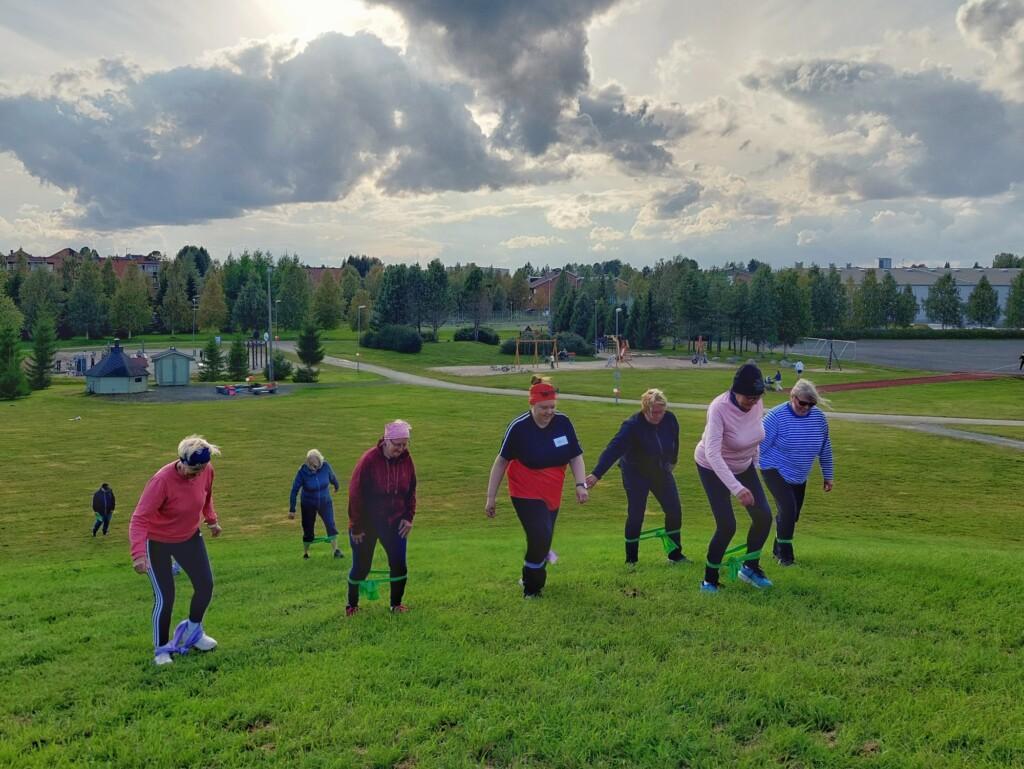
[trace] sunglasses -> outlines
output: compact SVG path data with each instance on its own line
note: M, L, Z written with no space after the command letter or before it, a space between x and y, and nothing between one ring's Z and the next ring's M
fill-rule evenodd
M809 408L816 405L816 401L805 401L795 396L793 396L796 401L801 407L805 408Z

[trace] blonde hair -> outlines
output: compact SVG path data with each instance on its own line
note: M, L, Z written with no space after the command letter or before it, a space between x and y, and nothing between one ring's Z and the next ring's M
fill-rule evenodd
M203 437L197 434L193 434L182 439L178 445L178 456L181 460L186 461L195 453L207 448L212 455L220 455L221 452L218 446L210 443Z
M643 393L640 400L642 411L649 413L653 405L657 403L663 404L667 406L667 400L663 392L659 389L655 388L651 388Z
M319 450L314 448L307 452L305 464L313 470L317 470L323 465L324 459L323 455Z
M531 378L530 384L531 386L542 383L546 383L550 384L551 380L550 377L538 375L534 374Z
M829 400L821 396L817 390L813 382L807 379L801 378L793 385L790 391L790 395L796 397L801 400L812 400L820 407L831 409L832 404Z

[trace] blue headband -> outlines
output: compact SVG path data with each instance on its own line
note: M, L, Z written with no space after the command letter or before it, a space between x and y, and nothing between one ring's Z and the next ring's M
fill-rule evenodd
M196 466L209 463L211 459L211 452L209 447L205 447L193 452L190 456L182 458L182 461L189 466Z

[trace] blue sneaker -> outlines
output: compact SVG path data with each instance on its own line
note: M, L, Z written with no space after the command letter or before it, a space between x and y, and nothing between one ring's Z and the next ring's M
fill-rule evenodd
M702 580L700 586L700 591L710 593L716 593L720 591L720 585Z
M773 586L773 584L764 574L759 568L744 565L741 569L738 575L741 580L759 589L765 589Z

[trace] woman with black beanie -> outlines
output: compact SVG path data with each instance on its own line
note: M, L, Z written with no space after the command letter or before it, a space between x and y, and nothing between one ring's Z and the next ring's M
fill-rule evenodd
M694 453L699 476L709 501L716 523L716 529L708 548L705 577L701 584L701 591L716 593L719 589L719 573L729 544L736 531L736 521L732 506L733 495L746 508L751 520L744 554L733 554L734 566L743 563L736 576L760 590L773 586L759 566L760 552L769 535L771 524L770 508L756 471L759 447L764 437L762 396L764 391L763 374L756 365L749 363L737 369L731 389L715 398L708 407L706 427ZM742 545L729 553L742 550Z

